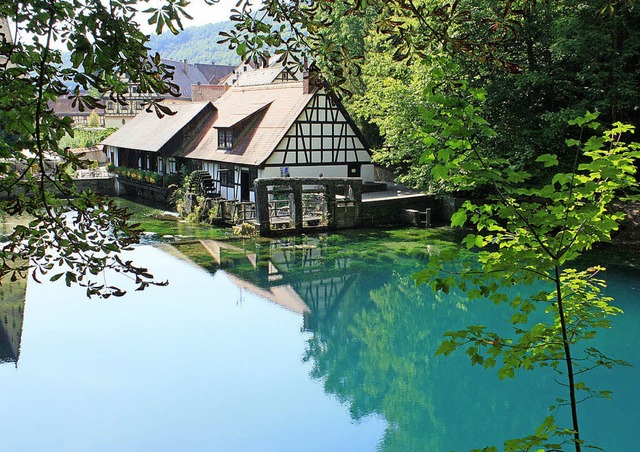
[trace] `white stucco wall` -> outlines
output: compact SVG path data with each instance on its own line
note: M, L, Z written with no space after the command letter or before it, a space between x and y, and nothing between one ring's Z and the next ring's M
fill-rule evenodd
M296 166L288 167L291 177L317 177L321 174L325 177L347 177L347 165L335 165L323 166L319 165L317 166ZM361 164L361 177L364 182L374 182L374 168L373 164ZM268 167L259 171L259 178L282 177L282 167Z

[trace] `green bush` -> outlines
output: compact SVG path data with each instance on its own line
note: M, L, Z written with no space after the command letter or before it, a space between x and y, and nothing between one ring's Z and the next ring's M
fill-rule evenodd
M94 128L99 127L101 126L101 122L100 118L95 110L93 111L92 111L88 118L87 125Z
M72 148L83 148L97 145L99 143L116 131L116 128L96 129L95 128L87 129L78 128L73 130L73 136L66 135L59 141L59 146L62 150L67 147Z
M146 171L137 169L122 167L116 167L110 163L107 168L109 172L113 172L121 177L132 180L148 183L153 185L162 186L162 175L151 171Z

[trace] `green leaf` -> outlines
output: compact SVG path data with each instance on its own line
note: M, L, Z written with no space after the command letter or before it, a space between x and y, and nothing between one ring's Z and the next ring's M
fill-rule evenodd
M505 366L498 370L498 377L502 380L509 378L513 379L515 375L515 372L513 367L507 366Z
M466 211L461 209L454 213L451 218L451 226L454 227L462 227L464 226L466 222L468 217Z
M559 162L557 156L554 154L544 154L540 156L534 161L541 163L543 163L545 168L546 167L557 166Z
M455 351L457 347L455 343L452 341L444 341L444 342L440 344L440 345L436 351L436 356L440 355L444 355L446 356L450 354L454 351Z

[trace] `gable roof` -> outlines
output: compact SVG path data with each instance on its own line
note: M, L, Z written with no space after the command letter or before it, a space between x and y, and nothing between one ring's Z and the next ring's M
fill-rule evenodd
M184 154L187 158L244 164L258 166L265 162L313 97L316 91L304 94L302 81L272 85L244 87L234 86L213 104L218 111L212 126L197 146L191 151ZM256 121L231 151L218 150L218 129L252 118Z
M153 152L159 152L167 143L204 110L208 107L214 110L210 102L200 102L196 103L179 103L167 105L175 114L171 116L167 115L159 119L155 112L148 112L144 110L107 138L100 144L111 146Z
M231 128L254 115L272 103L272 101L258 101L258 102L239 105L232 110L228 109L221 113L218 109L218 116L215 122L214 127L218 129L225 128Z
M209 79L198 69L196 65L189 64L185 61L179 61L162 59L162 62L175 68L172 81L180 87L181 98L191 99L192 95L191 89L191 85L205 84L209 84Z
M96 111L97 115L104 115L104 110L100 108L92 109L86 108L81 112L79 108L79 104L73 105L73 100L67 96L60 96L54 101L48 101L47 105L56 115L61 116L89 116L92 111Z
M215 84L221 79L227 76L232 73L236 66L228 65L205 64L199 63L193 64L203 75L208 81L208 83Z
M248 86L265 85L270 84L277 78L279 74L285 70L284 66L277 66L275 67L264 68L251 71L243 72L235 83L236 86Z

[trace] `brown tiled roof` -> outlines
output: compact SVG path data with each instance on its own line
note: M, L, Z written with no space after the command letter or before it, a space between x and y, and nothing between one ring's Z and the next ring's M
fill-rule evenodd
M186 153L185 157L196 159L245 164L257 166L265 162L312 98L315 92L303 94L302 81L282 84L246 87L233 87L213 104L219 110L213 125L193 151ZM235 124L244 119L248 119L253 113L258 120L235 147L230 151L218 150L218 127L229 127L229 124ZM261 113L255 114L262 109Z
M239 105L231 111L226 111L221 114L219 109L217 120L215 122L214 127L219 128L231 128L263 109L272 103L272 101L258 101L258 102Z
M144 110L107 138L100 144L112 146L153 152L157 152L172 138L177 134L211 103L209 102L199 102L197 103L178 103L166 105L176 114L171 116L167 115L160 119L154 112L148 113Z
M85 108L83 112L80 112L78 105L72 107L73 100L66 96L60 96L54 101L48 101L47 106L54 111L55 114L59 116L89 116L93 110ZM96 108L95 110L98 115L103 115L105 110Z

